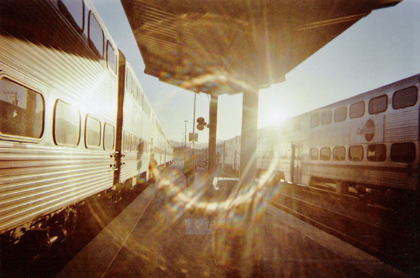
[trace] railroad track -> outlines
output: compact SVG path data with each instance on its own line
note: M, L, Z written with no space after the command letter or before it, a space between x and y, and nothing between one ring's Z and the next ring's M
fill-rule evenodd
M393 225L392 220L396 218L388 211L369 206L347 196L343 197L337 194L325 194L321 191L284 184L279 191L272 195L268 202L275 207L281 209L294 216L347 242L389 264L413 276L420 277L419 273L420 259L420 239L418 234L406 227L402 229L404 223L398 223L398 226Z

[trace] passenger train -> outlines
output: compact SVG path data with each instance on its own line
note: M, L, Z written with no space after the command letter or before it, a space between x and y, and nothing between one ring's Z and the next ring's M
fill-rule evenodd
M380 191L384 193L419 192L419 123L420 105L418 99L418 93L420 86L420 73L393 83L292 118L284 122L258 130L258 139L256 155L259 172L268 172L286 181L308 186L313 185L329 187L342 193L368 194L365 192ZM218 148L225 166L238 171L240 151L240 136L224 142L224 148Z
M112 39L94 6L89 0L15 0L0 2L0 186L0 228L2 251L27 238L42 239L40 244L49 245L55 240L63 238L74 230L79 206L88 198L104 197L114 202L119 201L121 189L130 188L151 178L148 166L153 158L161 168L167 165L172 161L173 148L162 129L131 66Z

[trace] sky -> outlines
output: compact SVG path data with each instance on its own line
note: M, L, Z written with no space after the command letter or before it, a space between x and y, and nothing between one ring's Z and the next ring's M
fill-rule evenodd
M362 93L416 74L420 72L420 18L418 14L420 10L420 0L405 0L393 7L376 10L359 21L292 70L286 76L286 81L260 90L258 124L260 128L312 110ZM185 126L188 134L193 131L194 93L159 81L157 78L144 73L144 63L123 9L119 0L92 0L113 39L131 64L158 119L169 140L184 142ZM219 96L217 140L226 140L241 134L242 104L242 94ZM196 118L203 117L208 121L210 97L205 93L196 94ZM208 129L201 131L194 130L198 133L198 143L208 143Z

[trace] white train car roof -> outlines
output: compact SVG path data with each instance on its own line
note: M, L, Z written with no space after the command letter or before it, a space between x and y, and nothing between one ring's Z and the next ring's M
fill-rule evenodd
M318 113L338 107L349 105L363 100L370 99L377 96L390 93L394 93L394 92L411 86L420 82L420 74L417 74L410 77L385 85L357 95L337 102L328 105L300 115L296 117L298 117L307 114L313 114Z

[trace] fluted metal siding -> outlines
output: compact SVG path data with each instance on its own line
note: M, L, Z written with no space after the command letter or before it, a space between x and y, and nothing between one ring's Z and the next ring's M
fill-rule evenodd
M308 163L305 165L310 169L306 173L312 176L322 177L332 179L348 181L355 183L365 184L369 184L383 187L404 189L411 190L417 190L418 188L416 175L409 175L404 171L397 171L397 167L393 165L393 170L383 170L383 163L376 163L376 165L370 164L370 166L364 165L360 163L357 168L356 166L347 164L339 165L340 164L333 165L329 163L322 164ZM406 166L400 166L401 169L405 169L408 167Z
M112 182L112 174L109 170L109 165L112 160L107 153L99 151L81 151L64 148L41 148L36 145L23 148L14 144L0 144L1 153L0 160L0 230L6 229L14 225L20 224L81 200L93 194L109 188Z
M417 107L416 108L405 111L396 112L385 116L385 128L384 132L385 134L384 142L396 142L419 141L419 111Z
M6 65L10 65L18 70L23 72L28 78L37 80L53 88L57 98L60 98L79 108L92 113L105 119L109 122L115 125L116 113L116 77L111 76L100 64L100 63L59 52L42 46L38 46L23 42L12 38L2 37L0 41L0 58ZM67 63L70 65L65 69L61 64ZM32 57L38 57L36 60Z
M5 137L0 142L0 232L16 227L43 215L72 204L94 194L111 187L113 174L109 167L115 162L110 156L113 151L103 151L102 147L95 149L86 149L84 142L84 121L87 113L101 121L102 126L106 122L115 126L117 103L117 78L105 67L105 61L97 59L82 38L74 32L67 30L64 23L56 21L62 28L62 37L72 37L73 43L82 47L76 50L84 55L77 55L51 47L8 36L0 36L0 71L26 84L34 85L42 94L45 101L45 111L44 134L38 143L14 143ZM81 138L78 147L61 147L54 144L52 134L54 103L58 98L80 109L81 115ZM49 4L41 1L39 5L35 5L40 15Z
M142 112L139 103L135 101L133 95L125 90L124 93L123 118L123 130L132 134L139 138L143 138L144 134L142 132ZM130 151L123 151L125 154L121 161L124 163L120 171L120 182L124 183L126 181L131 178L135 177L142 172L147 170L142 166L143 169L138 170L137 167L138 162L137 159L137 149L133 149ZM140 87L133 72L129 63L127 63L126 70L130 72L130 77L136 79L132 82L133 86Z

